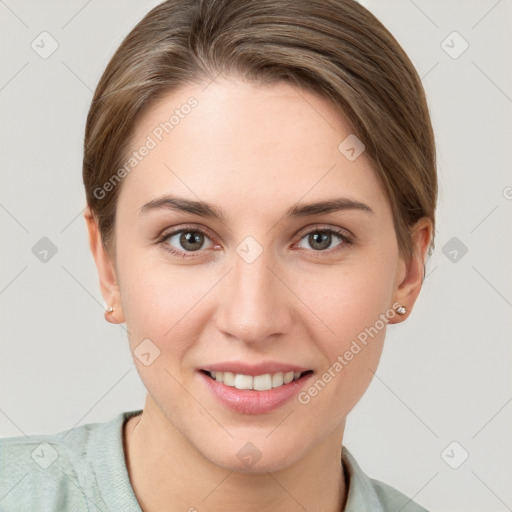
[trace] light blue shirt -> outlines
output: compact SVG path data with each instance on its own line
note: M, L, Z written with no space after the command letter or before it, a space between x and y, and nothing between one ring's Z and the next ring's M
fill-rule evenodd
M142 512L130 482L123 449L123 424L129 417L140 414L141 410L122 412L109 422L88 424L54 434L0 438L0 512ZM391 486L369 477L363 472L350 452L343 445L342 457L348 478L348 491L347 502L344 512L429 512Z

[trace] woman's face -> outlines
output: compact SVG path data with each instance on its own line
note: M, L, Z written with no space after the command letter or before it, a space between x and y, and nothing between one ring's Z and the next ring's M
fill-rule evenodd
M340 444L347 415L366 390L378 365L384 339L386 318L398 321L392 305L401 300L408 307L405 281L408 267L400 257L389 203L367 156L352 135L350 126L322 98L284 83L263 87L219 78L209 85L188 86L161 99L138 123L131 148L138 162L124 178L118 200L115 229L115 270L119 287L104 299L115 306L115 318L127 324L130 345L138 372L149 394L145 412L194 447L197 452L215 464L240 471L268 471L286 467L320 445ZM226 382L214 380L204 370L227 371ZM284 385L285 374L294 370L309 373ZM206 202L210 207L195 205L190 212L177 206ZM252 384L263 389L276 385L270 390L239 390ZM325 203L336 208L312 207L313 203Z

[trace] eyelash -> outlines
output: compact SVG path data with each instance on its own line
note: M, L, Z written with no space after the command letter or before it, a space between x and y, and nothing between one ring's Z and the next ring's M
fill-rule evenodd
M184 226L179 229L163 234L157 241L164 249L175 256L185 259L193 259L202 256L200 251L179 251L165 242L172 236L186 231L200 233L209 239L211 238L207 232L202 228L191 226ZM342 243L334 249L314 251L318 257L323 257L321 253L325 253L328 255L335 253L342 247L353 243L352 239L342 231L331 228L316 228L301 234L299 241L305 237L313 233L328 233L333 234L339 238Z

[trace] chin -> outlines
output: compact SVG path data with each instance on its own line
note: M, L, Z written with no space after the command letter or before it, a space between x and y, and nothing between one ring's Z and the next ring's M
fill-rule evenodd
M299 450L304 448L304 443L283 443L281 439L276 438L275 442L271 442L262 435L260 443L258 440L252 441L243 441L239 439L234 439L229 443L225 443L219 447L215 447L215 443L209 444L206 450L200 450L203 456L212 463L225 469L239 473L256 474L261 474L283 470L290 466L300 458L301 454Z

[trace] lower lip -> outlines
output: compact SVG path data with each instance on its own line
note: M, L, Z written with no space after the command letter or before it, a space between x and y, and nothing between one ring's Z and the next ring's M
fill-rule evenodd
M221 403L241 414L261 414L270 413L284 404L299 393L313 374L309 373L298 379L282 386L265 391L245 390L241 390L218 382L200 371L198 373L208 388Z

